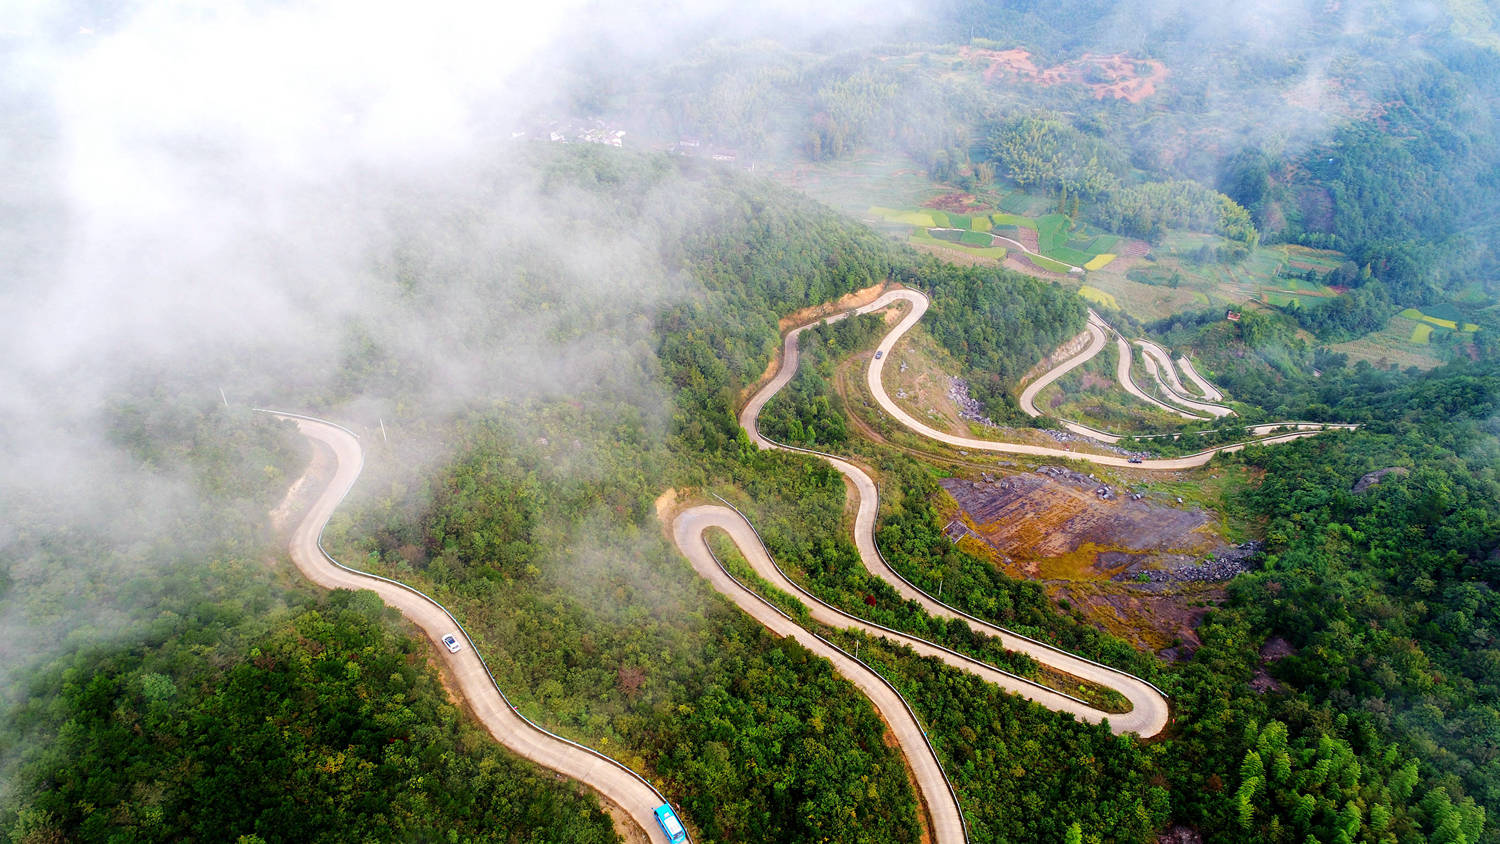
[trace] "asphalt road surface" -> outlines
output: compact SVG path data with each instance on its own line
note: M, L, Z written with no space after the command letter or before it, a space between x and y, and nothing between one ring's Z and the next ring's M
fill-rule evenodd
M1010 443L959 436L936 430L908 414L893 402L883 386L883 370L897 341L921 319L929 306L926 297L914 290L900 289L889 292L870 304L858 309L860 313L881 309L901 300L909 302L912 308L878 345L881 356L871 361L866 381L871 394L883 410L909 429L927 438L964 449L1080 460L1107 466L1156 470L1177 470L1193 468L1206 464L1217 454L1238 451L1249 445L1273 444L1316 435L1323 430L1297 430L1251 442L1220 446L1189 455L1173 458L1148 459L1139 464L1131 464L1125 456L1095 454L1045 446ZM779 372L773 384L785 375L785 382L790 380L791 372ZM1126 343L1124 351L1128 354L1129 347ZM761 407L769 395L760 401ZM746 420L742 412L741 425Z
M521 756L589 786L626 812L654 844L668 844L656 823L652 812L664 801L652 787L620 764L587 749L543 731L519 715L499 691L471 641L445 609L431 599L392 581L352 571L335 564L320 548L319 540L324 527L359 475L363 464L363 452L355 435L331 423L283 414L274 415L294 421L302 434L333 454L337 471L293 533L289 552L298 569L313 582L328 589L370 590L420 628L436 647L436 652L475 716L502 745ZM439 640L451 632L464 644L458 654L450 653Z
M836 670L871 700L897 740L928 812L937 844L964 844L966 833L961 811L924 730L898 694L870 668L806 630L728 575L715 561L705 542L704 532L711 527L725 530L759 574L780 576L751 527L739 514L727 507L712 505L689 508L677 515L672 526L675 542L704 580L776 635L794 640L831 662ZM838 619L825 610L826 623L840 627L855 627L863 622L838 613ZM783 583L776 583L794 595L799 592Z

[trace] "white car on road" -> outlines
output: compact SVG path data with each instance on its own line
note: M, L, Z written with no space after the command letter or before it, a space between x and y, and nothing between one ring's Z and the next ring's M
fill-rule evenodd
M451 653L458 653L462 648L455 634L450 633L442 637L441 641Z

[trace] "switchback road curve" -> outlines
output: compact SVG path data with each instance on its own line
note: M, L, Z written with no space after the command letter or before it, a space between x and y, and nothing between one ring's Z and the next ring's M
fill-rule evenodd
M1154 470L1177 470L1195 468L1205 464L1218 454L1238 451L1250 445L1274 444L1316 435L1325 429L1302 429L1257 440L1220 446L1181 457L1148 459L1134 465L1124 456L1095 454L1045 446L1011 443L960 436L936 430L915 418L895 404L883 387L883 369L895 345L924 315L929 305L927 298L916 290L896 289L853 312L864 313L880 310L898 301L906 301L912 308L877 346L878 356L871 361L866 381L872 396L885 412L913 431L929 439L961 448L982 451L1081 460L1105 466ZM742 412L741 424L746 420Z
M1131 705L1130 712L1110 715L1069 697L1012 676L983 675L986 679L1056 710L1069 712L1095 724L1107 718L1115 733L1133 732L1145 737L1156 735L1167 723L1170 711L1164 695L1144 680L1016 634L952 608L909 583L888 564L876 545L874 534L879 496L874 480L865 471L845 459L812 451L852 482L857 502L853 537L862 562L870 573L885 580L906 599L919 602L930 615L965 621L974 631L999 639L1007 649L1022 652L1055 669L1110 688L1124 696ZM757 417L767 402L794 378L800 362L798 341L808 325L789 331L783 343L782 361L774 377L752 396L740 413L739 423L758 448L792 450L760 435ZM893 290L855 312L878 311L901 299L919 305L882 342L880 348L886 352L925 310L926 298L909 290ZM741 551L750 560L759 550L741 545ZM804 597L803 603L815 609Z
M546 731L521 715L505 698L469 636L448 610L421 592L389 579L351 569L337 562L321 548L321 535L327 523L360 474L364 455L355 434L333 423L289 413L266 411L277 417L294 421L302 434L332 452L337 467L333 478L314 502L292 535L289 552L298 569L310 580L327 589L370 590L420 628L432 642L471 710L496 740L520 756L588 785L628 814L653 844L669 844L654 819L654 809L667 801L648 781L614 759ZM440 645L442 635L457 634L466 645L457 654Z
M1101 352L1107 343L1107 334L1115 331L1090 308L1085 333L1090 339L1085 347L1062 361L1030 383L1021 391L1018 402L1022 411L1034 419L1043 415L1034 402L1040 392L1068 373L1091 360ZM1353 430L1359 426L1351 424L1287 421L1243 426L1251 436L1260 437L1278 429L1303 432L1315 432L1327 430ZM1108 444L1117 443L1125 437L1064 419L1059 421L1068 430ZM1198 374L1186 356L1177 359L1183 371L1205 393L1222 400L1222 395ZM1156 365L1160 365L1167 353L1151 341L1139 340L1146 353L1143 358L1149 368L1153 367L1151 346L1158 351ZM1129 377L1128 365L1117 367L1116 378L1132 394L1139 391ZM1220 408L1213 415L1222 416L1233 412L1220 405L1200 404L1202 408ZM1136 435L1136 439L1162 439L1181 435L1169 434ZM1163 389L1168 390L1158 371L1152 369ZM1211 431L1194 432L1204 434Z
M876 707L902 751L931 821L936 844L966 844L967 832L960 805L919 720L894 688L869 667L800 625L731 576L715 559L703 535L710 527L724 530L757 572L796 596L803 597L777 570L750 525L735 511L725 506L705 505L683 510L671 522L674 542L701 576L716 590L778 637L791 638L832 663L836 671L856 686ZM859 626L860 621L823 607L823 615L813 617L837 627ZM874 635L889 636L883 631Z

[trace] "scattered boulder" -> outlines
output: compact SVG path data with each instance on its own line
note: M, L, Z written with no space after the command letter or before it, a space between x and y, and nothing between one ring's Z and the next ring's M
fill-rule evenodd
M1190 827L1181 824L1175 825L1165 832L1157 836L1156 840L1157 844L1203 844L1204 839L1198 831Z
M1393 474L1400 476L1409 475L1409 469L1397 466L1371 472L1361 477L1354 485L1351 491L1355 494L1362 494L1371 487L1378 484L1386 477Z
M970 396L968 384L965 379L958 377L952 377L950 381L949 397L955 404L962 419L978 423L986 427L995 428L1000 427L983 413L980 403Z
M1272 663L1293 655L1295 650L1286 639L1278 636L1269 637L1260 650L1260 658L1267 663Z
M1241 573L1251 570L1251 562L1263 550L1260 542L1252 540L1241 545L1220 550L1206 557L1196 565L1164 570L1146 570L1130 576L1134 581L1150 583L1220 582L1229 580Z

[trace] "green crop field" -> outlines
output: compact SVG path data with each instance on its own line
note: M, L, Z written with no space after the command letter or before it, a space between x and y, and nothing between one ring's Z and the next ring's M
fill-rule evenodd
M1333 289L1323 284L1292 277L1276 278L1275 283L1285 290L1308 293L1320 296L1335 296Z
M961 243L968 246L985 247L989 246L993 244L993 236L986 232L965 231L960 238Z
M1477 331L1478 327L1476 323L1462 322L1463 314L1457 307L1451 304L1442 304L1429 307L1424 311L1413 308L1408 308L1400 312L1399 316L1409 319L1421 321L1432 326L1470 333Z
M1023 193L1016 192L1005 195L999 202L998 206L1001 210L1013 214L1025 214L1030 208L1032 201L1030 197Z
M1123 239L1121 236L1105 234L1094 238L1089 248L1094 254L1113 252Z
M1048 256L1075 266L1082 266L1094 257L1093 253L1081 251L1067 246L1061 246L1045 252Z
M891 222L928 228L938 225L928 210L905 210L876 206L868 208L866 214Z
M1052 254L1061 247L1065 248L1068 237L1070 220L1067 216L1060 214L1050 214L1036 220L1039 242L1039 251L1044 254Z
M1037 229L1037 223L1028 217L1005 213L996 213L990 215L990 219L996 227L1024 228Z
M1358 339L1331 345L1332 350L1349 355L1351 361L1366 360L1378 366L1395 366L1402 369L1413 366L1423 369L1430 369L1440 364L1441 360L1433 352L1427 343L1433 329L1432 325L1395 315L1382 330Z

